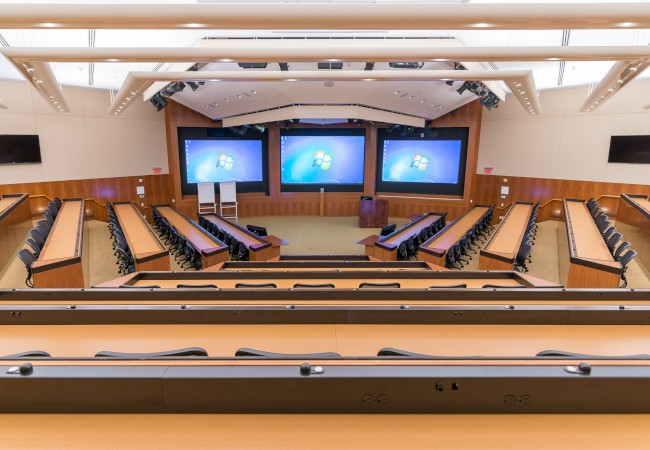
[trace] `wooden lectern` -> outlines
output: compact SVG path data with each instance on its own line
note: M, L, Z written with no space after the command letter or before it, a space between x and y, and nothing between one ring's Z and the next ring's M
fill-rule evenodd
M380 228L386 226L388 223L388 200L376 200L360 199L359 216L359 228Z

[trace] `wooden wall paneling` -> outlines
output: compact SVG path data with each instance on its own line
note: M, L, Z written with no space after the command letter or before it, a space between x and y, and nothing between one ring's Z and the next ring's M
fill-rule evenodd
M377 125L373 125L366 128L366 134L364 164L364 188L363 195L368 196L374 196L376 191L376 181L377 159Z

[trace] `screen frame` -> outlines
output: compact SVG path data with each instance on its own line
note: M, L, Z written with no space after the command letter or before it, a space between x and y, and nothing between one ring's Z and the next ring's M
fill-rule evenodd
M641 150L638 152L626 151L626 147L633 145L639 145L642 147L646 144L650 145L650 135L612 135L610 138L610 142L608 154L608 163L617 164L650 164L650 150ZM644 160L639 160L639 156ZM626 140L629 142L620 142ZM636 143L631 141L639 141Z
M451 196L455 198L463 198L465 191L469 133L469 127L446 127L442 128L429 128L417 129L402 137L402 130L396 129L389 131L385 128L377 129L377 152L376 175L376 193L410 193L432 195ZM459 140L461 144L460 160L458 172L458 183L454 184L446 183L391 182L382 180L384 140L422 141L427 140Z
M4 162L0 162L0 166L26 165L27 164L42 164L42 155L40 145L40 138L38 134L35 135L31 134L28 135L24 134L2 134L0 137L0 146L3 139L24 139L28 138L33 141L29 143L36 151L37 155L37 159L34 158L29 160L25 159L25 158L21 161ZM22 152L22 156L26 153Z
M364 176L361 184L338 184L316 183L292 184L286 184L281 182L282 177L280 175L280 186L281 192L320 192L321 188L328 192L363 192L365 180L366 153L368 150L368 138L366 128L357 127L359 128L298 128L280 129L280 136L279 148L280 158L280 171L282 168L282 137L287 136L310 136L317 137L322 136L326 137L335 136L362 136L364 139L363 157L364 163L362 168Z
M258 140L262 142L262 181L248 182L236 182L236 192L241 193L255 192L257 193L262 192L269 196L268 168L268 129L262 133L252 127L242 136L230 128L190 127L177 127L181 189L182 195L198 195L197 183L188 183L187 176L187 168L185 150L185 140L212 140L216 141L235 140ZM215 193L219 195L219 182L215 182Z

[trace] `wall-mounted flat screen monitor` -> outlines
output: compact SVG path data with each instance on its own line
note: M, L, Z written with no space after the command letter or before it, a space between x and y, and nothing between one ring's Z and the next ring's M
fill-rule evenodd
M650 136L646 135L639 135L635 136L611 136L608 162L613 163L623 163L646 164L650 164Z
M467 151L468 128L410 129L406 131L397 128L390 131L381 128L378 132L377 192L415 193L463 196Z
M237 192L266 192L268 184L266 175L267 171L266 132L262 133L252 128L248 129L245 134L241 135L236 130L226 129L194 128L178 128L182 192L187 195L196 193L196 183L215 182L215 192L218 192L218 182L236 182Z
M350 192L363 192L364 161L365 149L365 129L342 129L298 129L282 130L280 140L281 164L281 190L286 191L318 191L323 188L327 191Z
M30 164L41 163L40 143L38 135L0 135L0 164Z

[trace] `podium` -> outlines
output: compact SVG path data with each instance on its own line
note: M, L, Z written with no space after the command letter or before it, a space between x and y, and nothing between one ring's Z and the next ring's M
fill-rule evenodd
M388 200L365 200L360 200L359 215L359 228L382 228L388 224Z

